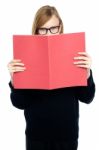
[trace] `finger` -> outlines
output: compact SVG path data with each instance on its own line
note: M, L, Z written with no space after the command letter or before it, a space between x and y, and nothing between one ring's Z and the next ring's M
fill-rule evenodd
M20 71L13 70L12 74L13 73L23 72L25 70L18 70Z
M9 62L7 66L8 66L14 63L18 63L22 61L18 59L17 60L13 60Z
M13 59L13 60L8 63L18 62L22 62L21 61L20 59Z
M12 72L23 71L27 68L24 67L9 67L10 74Z
M77 56L79 57L74 57L74 60L88 60L86 61L90 60L89 57L81 56Z
M18 66L24 66L24 64L22 63L12 63L8 64L8 69L9 67Z
M90 63L87 61L76 61L78 62L74 62L74 64L83 64L88 65Z
M25 70L27 68L23 67L19 67L17 66L15 67L11 67L11 69L18 70L20 69Z
M79 55L82 55L89 58L90 60L91 58L89 54L85 52L78 52Z
M25 70L13 70L13 73L18 72L23 72Z
M78 52L78 54L89 56L87 52Z
M22 63L13 63L10 65L16 66L14 65L19 66L24 66L24 64Z
M90 68L89 65L76 65L77 67L84 68L88 68L86 69Z
M13 69L13 71L12 69L10 73L18 72L22 72L25 71L21 69L17 70Z

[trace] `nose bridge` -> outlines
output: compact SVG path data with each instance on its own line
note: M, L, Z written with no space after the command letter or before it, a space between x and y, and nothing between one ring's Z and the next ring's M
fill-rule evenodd
M51 35L52 34L48 28L47 33L47 35Z

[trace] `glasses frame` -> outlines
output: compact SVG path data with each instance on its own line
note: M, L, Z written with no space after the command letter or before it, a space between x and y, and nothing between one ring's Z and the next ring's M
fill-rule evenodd
M53 26L49 28L42 27L37 29L37 33L41 35L46 35L48 32L49 29L50 33L55 34L59 32L60 24L57 26ZM44 34L40 34L39 31L41 29L45 29L46 33ZM54 33L51 31L52 28L56 28L54 27L58 28L58 31Z

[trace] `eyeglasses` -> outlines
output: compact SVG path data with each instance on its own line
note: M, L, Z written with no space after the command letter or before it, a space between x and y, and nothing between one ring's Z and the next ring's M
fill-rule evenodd
M41 27L43 28L38 28L37 30L37 34L44 35L46 35L49 29L50 33L55 34L59 32L60 25L58 26L53 26L49 28L45 28Z

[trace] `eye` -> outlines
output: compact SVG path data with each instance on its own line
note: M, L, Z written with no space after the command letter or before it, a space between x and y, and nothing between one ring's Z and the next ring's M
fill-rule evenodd
M38 34L46 34L46 28L40 28L36 31L38 31Z
M59 26L55 26L50 28L51 33L57 33L59 30Z

